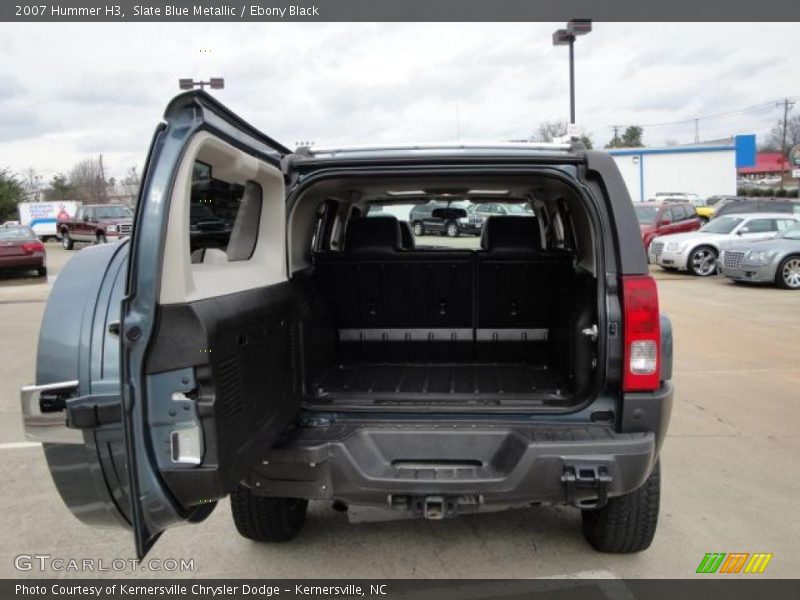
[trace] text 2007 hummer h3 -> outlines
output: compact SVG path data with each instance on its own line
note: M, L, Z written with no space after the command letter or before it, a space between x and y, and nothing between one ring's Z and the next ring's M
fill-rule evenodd
M156 131L149 154L131 241L85 249L66 265L53 287L41 327L35 385L22 389L22 406L27 436L41 442L58 491L75 514L88 524L117 524L133 529L138 554L143 556L164 530L185 521L200 523L229 494L236 528L245 537L263 541L290 540L302 528L309 499L385 507L431 519L533 503L573 505L582 511L585 538L599 551L632 552L648 548L655 531L659 501L659 452L672 408L670 322L659 314L656 286L649 274L635 215L620 174L609 155L566 145L425 146L290 150L251 127L204 92L176 96ZM407 224L370 207L432 200L526 203L535 215L488 217L477 249L441 248L444 238L414 238ZM463 218L463 210L445 205L439 218Z

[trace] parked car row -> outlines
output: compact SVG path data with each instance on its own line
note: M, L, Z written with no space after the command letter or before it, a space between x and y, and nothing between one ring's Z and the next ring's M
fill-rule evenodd
M697 276L705 277L720 273L736 281L771 282L789 289L800 289L800 215L784 213L753 213L728 215L717 218L695 231L658 236L652 239L647 249L649 262L670 271L686 271Z
M533 211L528 204L509 202L476 202L462 201L452 202L433 201L423 204L416 204L409 213L409 221L415 235L419 236L436 233L450 237L457 237L462 234L480 235L484 224L490 216L533 216ZM462 209L466 214L461 213Z

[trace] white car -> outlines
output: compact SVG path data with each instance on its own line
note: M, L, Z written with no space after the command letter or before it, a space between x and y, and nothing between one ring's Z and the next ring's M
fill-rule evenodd
M736 240L754 240L771 238L800 221L800 215L781 213L751 213L725 216L713 220L696 231L656 237L650 244L648 256L649 262L658 265L667 270L687 270L696 276L709 276L715 274L717 270L716 260L722 247L728 242Z

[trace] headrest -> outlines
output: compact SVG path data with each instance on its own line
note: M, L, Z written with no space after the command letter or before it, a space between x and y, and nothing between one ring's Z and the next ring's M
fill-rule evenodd
M399 221L399 225L401 230L401 234L402 248L405 250L411 250L415 249L415 237L412 229L410 225L407 221Z
M362 217L352 218L347 222L344 248L345 252L376 251L386 251L393 252L402 249L400 224L394 216L381 216L379 217Z
M481 248L486 251L507 251L542 252L541 235L537 218L532 216L491 216L484 222L481 234Z

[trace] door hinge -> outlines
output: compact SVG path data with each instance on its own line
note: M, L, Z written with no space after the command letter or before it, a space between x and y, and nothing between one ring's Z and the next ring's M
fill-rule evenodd
M593 342L597 340L598 336L598 328L595 323L592 327L588 328L582 329L581 333L586 337L590 338Z

